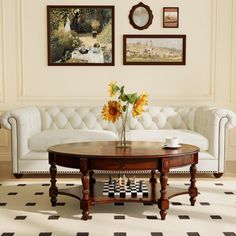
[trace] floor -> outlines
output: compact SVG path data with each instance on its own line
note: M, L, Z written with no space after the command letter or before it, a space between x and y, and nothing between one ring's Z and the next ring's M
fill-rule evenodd
M190 206L188 195L181 195L171 199L167 216L165 221L160 220L159 211L156 205L136 203L121 203L101 205L96 205L91 208L90 220L86 221L81 220L81 213L78 200L64 195L59 195L56 207L52 207L48 196L48 190L50 183L48 175L42 175L32 176L28 175L16 180L11 174L11 168L8 162L0 162L0 235L5 236L94 236L203 236L236 236L236 172L227 172L221 179L216 179L209 174L198 174L197 179L197 185L199 192L195 206ZM65 176L60 175L58 179L58 188L63 189L81 187L80 179L76 176ZM169 175L169 186L185 190L189 185L189 175ZM103 181L108 179L108 176L96 175L97 181ZM143 175L136 178L146 180L148 176Z

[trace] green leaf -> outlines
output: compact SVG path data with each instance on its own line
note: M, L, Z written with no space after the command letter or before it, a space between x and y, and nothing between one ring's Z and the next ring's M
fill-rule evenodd
M115 83L113 86L113 89L115 92L116 93L120 90L119 85L118 87Z
M123 85L120 89L120 96L118 97L121 101L126 102L127 100L126 94L124 92L124 87Z
M119 99L124 102L128 101L127 100L127 96L123 93L121 95L120 93Z
M125 105L123 106L122 107L122 111L125 112L126 112L127 108L127 106Z
M124 87L123 85L120 89L120 93L123 94L124 94Z
M137 93L133 93L131 94L127 94L127 96L126 94L127 100L130 104L134 104L137 99L138 98Z

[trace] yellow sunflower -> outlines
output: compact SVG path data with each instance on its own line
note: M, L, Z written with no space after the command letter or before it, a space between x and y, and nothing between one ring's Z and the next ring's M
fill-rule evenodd
M140 115L144 110L144 106L148 104L148 96L147 94L144 94L140 95L136 101L133 106L132 114L134 117Z
M109 85L108 92L109 90L109 96L112 97L116 94L117 91L116 90L117 82L113 82L113 80Z
M103 109L102 110L102 116L104 120L110 121L114 123L119 119L122 114L122 107L120 102L116 101L108 101L108 103L104 105Z

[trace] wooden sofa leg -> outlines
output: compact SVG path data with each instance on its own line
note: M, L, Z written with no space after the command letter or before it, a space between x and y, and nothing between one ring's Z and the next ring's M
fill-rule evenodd
M213 174L215 178L219 178L222 177L223 173L213 173Z
M23 177L23 174L14 173L14 177L18 179Z

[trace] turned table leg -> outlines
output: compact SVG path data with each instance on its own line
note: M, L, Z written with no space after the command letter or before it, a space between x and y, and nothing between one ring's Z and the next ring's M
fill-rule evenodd
M149 181L151 183L156 183L157 181L156 175L156 171L154 170L152 170L151 173L151 177Z
M190 180L191 184L189 188L190 201L192 206L194 206L196 201L196 198L198 194L198 191L196 185L195 186L196 180L196 176L197 168L195 163L191 165L190 168L191 179Z
M80 170L82 174L82 177L83 191L82 190L83 197L80 204L80 208L82 209L82 219L84 220L88 220L89 218L89 211L91 204L91 202L89 196L89 177L89 173L87 164L88 160L86 159L81 159L80 162L81 168Z
M57 170L55 163L52 163L50 167L50 171L51 181L50 179L51 185L49 191L49 195L51 199L51 202L52 206L56 206L58 192L58 188L56 186L56 182L57 182L56 178Z
M166 191L168 179L167 173L164 172L163 174L162 171L160 175L160 179L161 191L160 189L161 196L159 200L158 201L158 206L160 210L161 219L164 220L165 220L166 214L167 214L167 210L169 207L169 201L167 197L167 189Z
M93 175L94 175L94 171L92 170L90 170L89 173L89 191L90 197L93 197L94 195L94 185L96 182L96 180Z
M96 180L93 175L94 175L94 171L92 170L90 170L89 173L90 184L92 184L96 183Z
M149 180L151 187L151 200L154 202L156 202L156 184L157 180L156 176L156 172L157 171L153 170L151 172L151 178Z
M158 170L160 171L160 179L161 191L160 189L161 196L159 200L158 198L158 206L160 210L161 219L164 221L167 213L167 209L169 208L169 201L167 197L167 190L168 178L167 174L169 171L169 161L166 159L162 159L161 162L160 166Z

